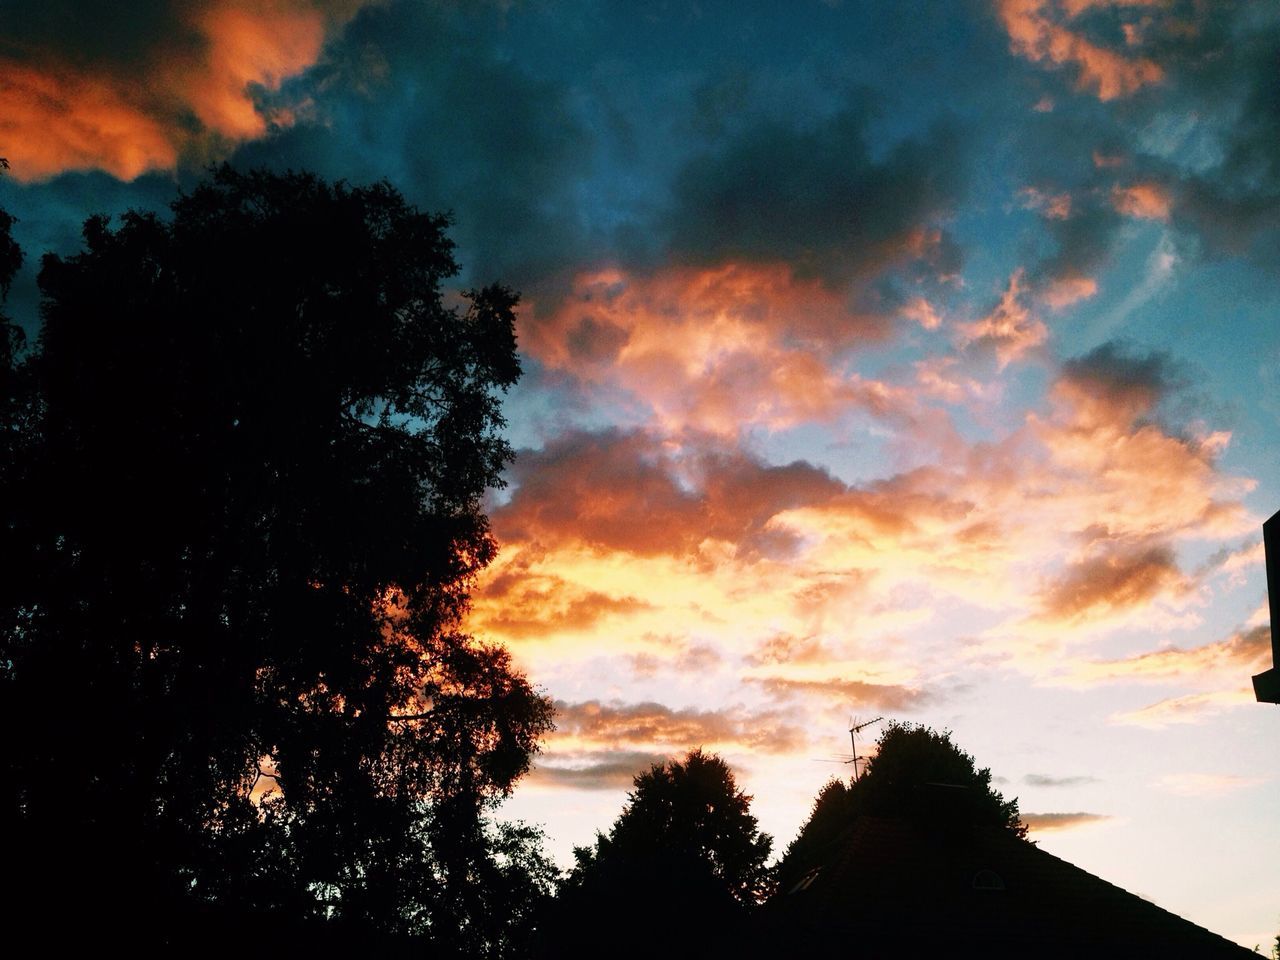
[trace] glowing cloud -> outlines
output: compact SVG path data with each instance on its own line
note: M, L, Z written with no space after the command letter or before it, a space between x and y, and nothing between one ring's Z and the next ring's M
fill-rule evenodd
M1133 218L1168 221L1172 202L1169 193L1162 185L1152 182L1143 182L1113 189L1111 196L1112 204L1118 212Z
M1110 552L1090 558L1072 566L1050 584L1042 596L1045 612L1051 618L1061 621L1079 621L1094 615L1104 615L1115 610L1147 604L1167 590L1182 591L1190 589L1190 581L1178 569L1172 549L1166 546L1158 546L1136 551Z
M1050 64L1056 67L1069 66L1076 68L1078 89L1093 92L1102 102L1133 94L1145 86L1158 83L1165 77L1162 68L1152 60L1140 57L1131 59L1096 44L1054 17L1054 12L1048 0L998 0L997 13L1009 37L1012 52L1033 62ZM1089 8L1103 5L1095 0L1064 4L1064 11L1069 21Z
M833 360L841 351L884 339L892 326L889 318L852 312L847 301L816 279L798 279L784 266L727 265L709 269L674 268L648 277L607 270L578 277L571 295L548 317L525 314L520 331L522 347L544 363L596 386L626 391L648 404L665 430L691 428L730 437L750 424L780 429L802 422L829 420L854 407L884 414L906 405L907 394L885 383L843 372Z
M272 114L261 102L260 91L277 91L283 81L317 62L325 37L353 15L359 2L290 0L264 5L243 0L215 0L174 6L175 33L151 37L143 60L122 65L101 58L87 60L70 51L14 43L0 60L0 131L15 178L25 182L45 179L66 171L99 169L121 179L130 180L148 171L174 168L186 154L201 160L222 143L232 144L264 135L273 123L288 123L288 114Z
M1268 625L1260 625L1217 642L1186 649L1170 647L1119 660L1083 662L1074 664L1071 670L1071 677L1090 683L1105 680L1137 680L1165 682L1216 675L1223 677L1249 675L1268 659L1270 652L1270 631Z
M1047 326L1034 315L1024 301L1024 271L1019 269L1010 277L1008 285L994 309L980 320L958 326L963 344L993 349L1002 369L1045 341L1048 335Z
M1073 813L1028 813L1020 815L1022 821L1033 833L1041 833L1066 830L1105 822L1113 818L1106 815L1091 813L1075 812Z
M1050 309L1059 310L1097 294L1097 282L1093 278L1079 275L1069 275L1057 279L1048 284L1039 297Z

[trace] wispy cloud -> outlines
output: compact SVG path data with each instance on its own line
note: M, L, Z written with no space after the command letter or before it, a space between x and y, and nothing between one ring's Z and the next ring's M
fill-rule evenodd
M1216 796L1236 791L1267 782L1270 778L1196 772L1187 772L1165 775L1157 780L1154 785L1160 790L1182 796Z
M655 747L661 745L672 752L702 747L747 749L767 753L784 753L796 750L807 742L806 734L788 712L770 709L754 710L738 707L713 710L677 709L653 701L634 703L590 701L576 702L556 701L556 732L549 738L550 752L585 749Z
M848 705L852 708L862 707L902 712L913 712L938 701L938 696L925 690L894 684L883 684L843 679L809 680L767 676L750 678L769 694L785 699L793 697L822 697L841 705Z
M1031 832L1038 833L1067 830L1101 823L1111 820L1110 816L1101 814L1081 812L1053 812L1051 813L1026 813L1021 815L1021 820L1027 825Z
M1025 775L1022 781L1029 786L1050 788L1059 787L1071 787L1092 784L1100 782L1096 777L1082 775L1061 777L1033 773Z
M1138 709L1115 714L1110 718L1114 723L1144 727L1157 730L1175 724L1193 724L1202 722L1233 707L1256 706L1256 701L1252 690L1242 688L1192 694L1164 699Z
M1121 659L1101 661L1081 661L1072 664L1067 675L1069 679L1086 683L1105 681L1185 681L1201 682L1206 678L1212 678L1248 675L1268 659L1270 652L1270 628L1265 624L1242 630L1220 641L1189 648L1167 647ZM1177 698L1164 709L1175 711L1184 708L1194 711L1198 702Z
M637 775L645 772L651 765L663 763L670 755L648 751L584 751L560 756L554 762L545 759L536 764L528 778L530 785L558 789L614 790L629 788Z

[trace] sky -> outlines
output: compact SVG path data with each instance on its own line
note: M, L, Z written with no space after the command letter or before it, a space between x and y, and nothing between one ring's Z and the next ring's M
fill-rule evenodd
M468 629L504 646L558 708L558 728L503 813L542 824L560 862L614 820L636 772L700 745L730 762L781 853L848 745L849 720L889 719L947 729L1019 804L1041 847L1246 946L1270 943L1280 926L1280 711L1254 701L1249 678L1272 664L1260 524L1280 506L1280 7L1226 0L794 0L784 3L569 0L140 0L130 3L0 3L0 200L29 256L7 308L34 330L38 253L74 251L85 216L162 207L217 160L364 182L386 178L422 209L452 212L463 287L501 281L522 292L518 331L525 376L504 405L517 458L487 505L501 554L476 587Z

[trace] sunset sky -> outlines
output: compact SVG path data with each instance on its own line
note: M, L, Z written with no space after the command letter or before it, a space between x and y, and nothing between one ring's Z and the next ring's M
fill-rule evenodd
M463 286L500 280L522 291L519 336L526 374L505 405L517 457L488 508L502 552L477 589L469 630L506 646L558 706L558 730L504 812L544 825L559 860L617 816L634 773L699 745L732 763L778 853L794 835L822 782L849 769L819 760L848 751L848 719L893 718L950 730L1019 804L1042 848L1252 948L1280 931L1280 710L1254 702L1249 676L1271 666L1260 523L1280 506L1280 6L1219 0L793 0L789 2L540 0L149 0L118 4L48 0L0 6L0 204L15 216L28 259L8 308L34 332L38 253L74 250L86 215L164 206L211 162L302 169L361 182L386 177L423 209L453 211Z

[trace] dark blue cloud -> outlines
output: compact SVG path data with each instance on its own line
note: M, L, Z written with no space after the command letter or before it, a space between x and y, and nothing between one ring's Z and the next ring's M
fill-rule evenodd
M837 286L901 258L919 230L937 224L953 211L963 194L967 161L959 135L951 127L939 126L923 138L904 140L877 158L868 134L869 116L865 111L843 111L810 127L765 121L691 159L676 181L668 224L671 248L677 258L708 262L739 260L790 263L800 276L817 276Z
M465 268L474 283L499 279L525 286L550 270L572 249L581 231L575 187L589 159L591 144L574 112L566 86L538 77L507 56L495 40L501 29L499 13L481 9L469 16L425 4L402 2L365 9L332 45L324 62L287 86L279 98L299 113L302 122L239 149L233 160L243 166L306 167L328 176L363 181L386 177L424 208L454 211L456 224L452 232L461 245Z

